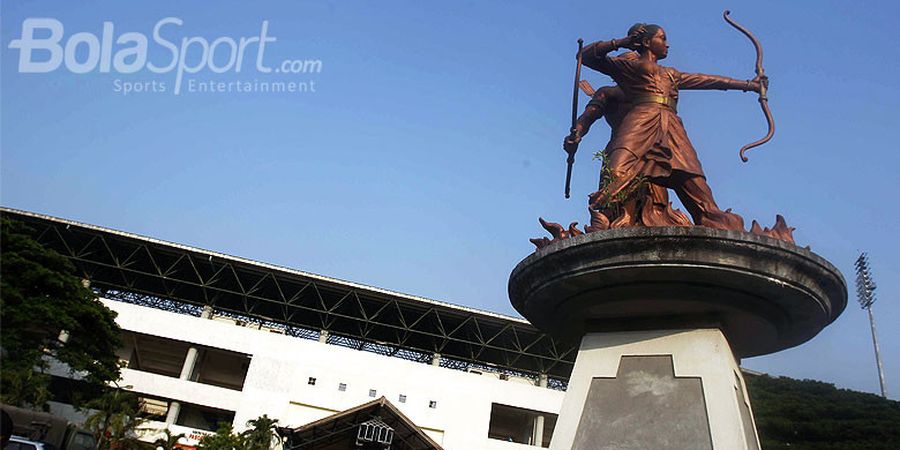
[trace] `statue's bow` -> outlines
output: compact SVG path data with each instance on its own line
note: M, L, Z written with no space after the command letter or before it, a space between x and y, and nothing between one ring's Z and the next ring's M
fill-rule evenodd
M758 100L765 115L768 126L768 132L763 138L743 146L740 150L740 157L743 162L748 162L745 152L750 149L761 145L769 141L772 137L774 133L774 121L768 103L767 95L768 83L768 78L765 74L762 64L763 51L760 43L748 30L731 19L729 10L725 10L723 14L724 20L750 39L754 46L756 51L756 64L755 71L760 84L760 90Z

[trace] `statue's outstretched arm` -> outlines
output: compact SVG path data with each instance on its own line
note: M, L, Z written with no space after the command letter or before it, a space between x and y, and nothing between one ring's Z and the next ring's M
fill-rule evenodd
M678 73L678 88L684 90L737 90L759 92L760 84L758 80L739 80L728 77L697 73Z

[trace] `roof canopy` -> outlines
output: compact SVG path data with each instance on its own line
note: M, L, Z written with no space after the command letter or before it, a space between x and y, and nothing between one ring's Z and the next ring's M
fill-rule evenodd
M216 310L284 325L319 335L320 330L329 332L329 342L422 362L430 362L435 354L440 354L442 366L456 368L479 367L528 376L550 375L550 385L562 383L570 375L576 351L574 343L558 343L523 320L377 288L100 227L4 207L2 214L27 223L40 243L68 257L93 287L106 297L162 307L180 312L209 305Z

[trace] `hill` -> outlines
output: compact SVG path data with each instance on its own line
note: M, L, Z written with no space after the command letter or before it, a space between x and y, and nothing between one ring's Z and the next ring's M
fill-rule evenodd
M749 374L745 377L763 450L789 449L842 450L865 449L900 449L900 402L884 399L877 395L835 388L832 384L811 380L797 380L784 377L775 377Z

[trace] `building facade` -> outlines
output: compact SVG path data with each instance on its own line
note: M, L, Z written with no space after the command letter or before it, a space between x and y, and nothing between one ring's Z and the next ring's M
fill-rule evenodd
M2 212L30 225L38 241L70 258L86 280L116 316L123 333L123 346L117 353L124 367L119 385L138 393L144 401L146 439L153 440L163 428L187 435L186 445L194 445L221 422L231 423L237 431L246 427L246 422L266 413L284 427L297 428L383 398L443 449L523 449L549 445L575 355L574 345L555 342L522 319L467 308L71 221L6 208ZM56 404L55 409L72 414L64 405Z
M219 421L231 421L238 430L248 421L264 414L279 419L279 424L295 428L384 396L435 441L447 449L479 449L528 448L524 445L508 442L531 443L538 437L548 445L555 417L561 406L563 392L536 385L529 379L474 370L464 371L416 362L313 340L298 339L267 328L221 316L202 318L108 300L105 304L118 313L117 321L125 332L125 344L119 357L129 365L123 371L121 384L145 397L150 405L156 405L156 420L146 425L151 429L173 424L172 430L195 437L213 429ZM542 433L535 433L534 426L544 416Z

